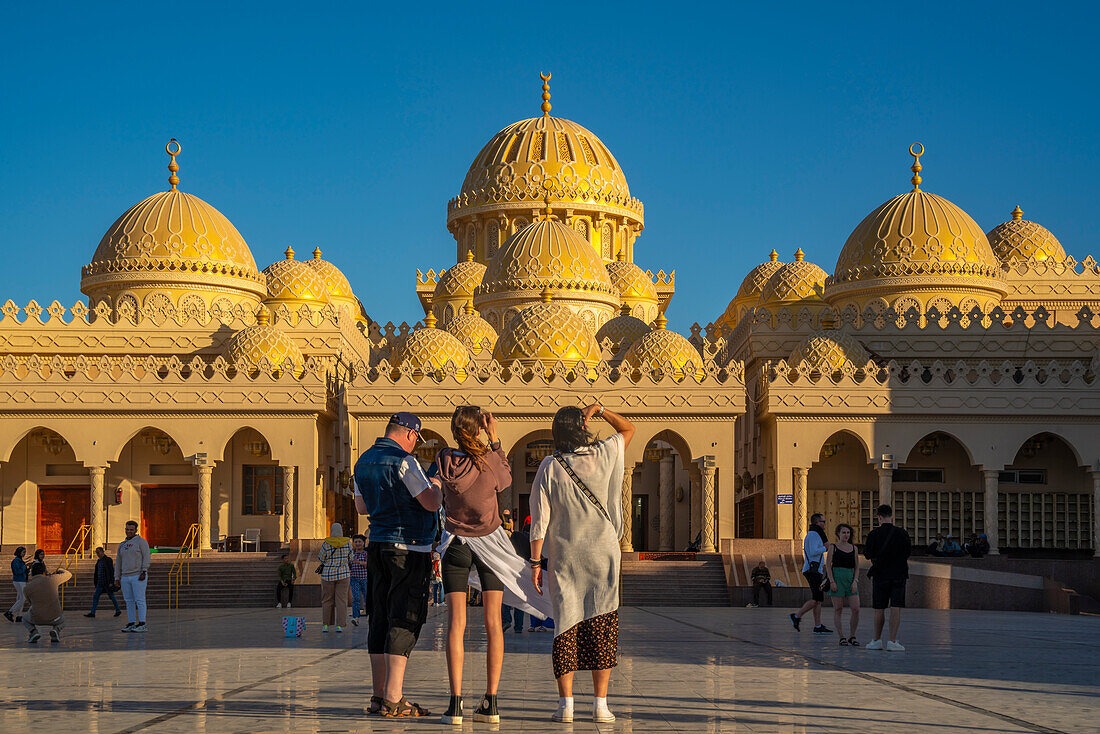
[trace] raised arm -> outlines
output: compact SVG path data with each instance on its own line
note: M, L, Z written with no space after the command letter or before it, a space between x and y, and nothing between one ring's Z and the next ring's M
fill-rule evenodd
M628 446L635 432L635 426L621 415L603 407L598 403L593 403L583 409L584 416L589 422L594 416L603 418L615 431L623 435L624 447Z

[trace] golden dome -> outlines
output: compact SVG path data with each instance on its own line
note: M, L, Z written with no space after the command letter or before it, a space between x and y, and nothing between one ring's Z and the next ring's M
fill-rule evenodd
M606 268L612 284L618 292L621 299L632 308L640 307L640 312L654 319L657 315L659 300L655 285L651 279L638 265L625 261L625 254L621 249L617 255L617 259L606 264Z
M491 352L497 341L498 335L495 329L486 321L477 314L472 305L472 301L468 301L462 312L453 317L445 327L444 330L452 335L462 343L470 353L476 355L482 352L485 340L489 341L488 351Z
M778 252L773 249L770 254L769 259L752 269L744 278L736 294L718 320L719 325L735 326L739 321L744 311L756 304L760 297L764 286L767 282L785 263L778 260Z
M466 347L450 333L436 328L436 320L433 314L429 311L424 320L424 326L415 330L399 348L396 366L408 362L413 366L415 375L429 374L437 379L441 378L448 362L456 367L456 376L461 379L465 374L465 368L469 360L469 355Z
M567 367L572 368L582 363L590 367L601 361L601 354L594 335L582 318L575 313L566 305L552 301L552 293L545 288L541 301L522 310L510 320L496 343L493 357L507 366L516 360L527 368L539 360L548 368L560 361Z
M256 303L264 294L263 278L243 237L222 213L198 197L178 190L175 157L179 148L172 153L173 140L166 148L171 156L170 190L151 195L124 212L105 233L94 253L91 263L82 269L81 290L94 301L126 291L160 289L191 291L207 290Z
M349 281L339 268L329 261L322 259L322 250L317 246L313 253L313 258L304 262L317 273L324 285L325 293L329 301L338 306L346 306L357 319L361 320L365 319L365 314L361 314L361 304L355 295Z
M857 291L864 295L889 297L900 293L921 290L949 293L957 291L970 295L974 290L995 291L998 298L1006 292L1000 280L1001 268L983 231L967 213L946 199L920 190L919 154L912 151L920 144L914 144L910 151L917 160L913 167L913 190L895 197L876 208L852 231L839 256L835 271L828 281L829 299L835 302L847 294Z
M643 371L660 378L666 369L671 368L674 379L681 380L689 374L699 381L704 378L703 358L691 343L680 334L666 329L667 319L661 314L655 323L655 327L630 347L622 362L633 370L636 379Z
M792 353L788 361L792 368L805 362L810 368L831 374L849 364L859 368L865 367L870 359L869 353L855 338L843 332L837 331L817 332L804 339Z
M1044 261L1062 262L1067 258L1065 250L1055 236L1043 226L1031 221L1023 219L1023 212L1018 205L1012 213L1012 219L1001 224L990 231L987 236L994 254L1000 261L1006 263L1011 260Z
M777 269L764 285L760 294L760 302L768 307L807 301L821 301L824 291L825 280L829 276L819 266L804 260L804 254L800 248L796 251L794 261L783 265Z
M226 345L225 356L231 364L246 364L255 372L265 360L269 361L274 375L281 374L281 368L288 359L293 363L295 376L300 377L304 371L304 357L298 346L286 333L269 324L269 316L267 308L261 307L257 313L257 320L256 324L233 334Z
M267 302L285 302L293 304L307 303L316 307L328 303L327 285L319 270L306 263L294 259L295 252L289 245L284 252L284 260L274 262L263 271L267 279Z
M442 273L435 287L433 298L434 303L457 301L464 303L473 296L477 288L481 283L486 272L486 266L475 261L472 251L467 251L466 258Z
M598 344L602 344L605 339L610 341L613 353L618 354L628 349L650 331L650 327L642 320L630 314L630 305L624 302L619 316L609 320L596 332L596 339Z

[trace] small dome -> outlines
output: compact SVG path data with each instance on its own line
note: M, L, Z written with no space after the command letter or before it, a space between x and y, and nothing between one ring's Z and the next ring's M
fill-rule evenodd
M444 329L462 343L471 354L478 355L483 351L485 339L489 342L488 351L491 352L498 339L498 335L495 329L486 321L477 314L473 307L472 301L468 301L462 312L453 317Z
M297 345L286 333L269 323L269 314L267 308L261 307L257 313L257 320L256 324L233 334L226 344L225 355L228 361L233 364L244 364L257 371L265 359L272 365L273 374L277 375L281 373L281 368L288 359L293 363L295 376L300 377L304 371L305 358Z
M662 314L655 323L655 329L649 332L631 346L624 357L623 363L633 369L636 377L642 372L647 372L657 377L661 377L666 369L671 368L674 379L681 380L689 375L700 381L704 377L703 358L691 343L681 335L666 328L667 320Z
M465 368L469 360L469 354L465 346L450 333L436 328L436 319L430 311L424 319L424 326L415 330L399 348L397 358L398 365L408 362L413 366L415 375L430 374L437 379L441 378L447 364L452 363L456 369L456 375L460 378L465 375Z
M557 295L557 291L588 291L616 298L616 307L618 293L614 288L602 259L589 244L572 229L556 219L545 218L525 226L509 238L491 261L484 275L477 294L484 296L502 292L551 289Z
M442 303L450 301L458 301L464 303L473 296L477 288L481 283L486 271L486 266L475 261L473 253L469 250L464 261L458 263L445 271L437 282L433 297L433 303Z
M354 294L350 282L340 269L329 261L322 259L322 251L318 246L313 252L313 258L304 262L315 271L322 280L328 300L337 306L346 306L355 317L361 320L361 304Z
M1023 219L1023 212L1018 205L1012 213L1012 219L999 225L990 231L987 236L995 256L1002 262L1007 263L1011 260L1063 262L1067 256L1065 250L1055 236L1043 226L1031 221Z
M267 279L267 302L279 302L295 304L307 303L311 305L319 306L329 302L326 282L316 268L294 258L295 252L289 245L284 252L285 259L271 264L263 271Z
M613 353L619 354L628 349L650 331L650 327L642 320L630 314L630 304L623 303L620 315L607 321L596 333L597 344L602 344L605 339L611 341Z
M552 302L552 293L546 288L542 295L542 301L520 311L512 318L498 340L494 349L494 358L506 365L516 360L526 367L540 360L546 368L560 361L571 368L581 363L592 367L601 360L601 354L594 335L582 318L564 304Z
M841 331L830 331L811 334L793 351L788 361L793 368L805 362L810 368L831 374L849 364L859 368L864 367L870 359L869 353L855 338Z
M761 290L760 302L769 306L775 306L805 301L822 301L825 281L828 276L819 266L804 260L804 254L800 248L796 251L794 261L781 266L766 282Z
M733 327L738 323L744 311L756 304L760 299L764 286L767 282L785 263L778 260L778 252L773 249L770 254L769 259L752 269L744 278L737 293L718 320L718 324Z
M625 261L624 253L621 249L616 259L605 265L612 283L623 300L633 305L637 303L658 304L658 296L654 283L638 265Z

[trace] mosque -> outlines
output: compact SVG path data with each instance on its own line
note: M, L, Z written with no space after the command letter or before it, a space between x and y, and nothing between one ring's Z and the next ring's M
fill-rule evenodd
M474 403L496 413L516 481L501 502L525 516L533 471L550 450L549 421L558 406L596 400L634 420L639 431L626 456L624 552L721 551L739 539L798 539L815 511L867 533L874 505L889 501L918 544L941 534L987 533L994 550L1100 552L1100 400L1096 393L1100 265L1070 257L1052 233L1016 209L987 233L961 207L922 188L921 145L913 145L910 189L886 200L855 225L831 273L812 262L813 248L774 250L731 291L728 309L682 335L668 329L664 314L675 292L675 264L635 250L646 221L619 162L595 133L552 114L546 74L541 115L505 126L479 150L447 210L446 225L455 241L455 264L417 271L415 289L424 310L414 325L377 322L365 311L353 285L319 248L306 256L287 246L282 258L259 270L248 243L223 213L180 187L179 143L169 142L169 188L133 205L106 231L80 276L85 301L72 306L4 303L0 313L0 542L64 551L85 526L89 544L117 543L127 520L136 519L151 545L179 546L193 523L205 548L246 534L266 547L325 536L330 521L367 528L354 512L350 467L397 409L418 412L426 426L418 457L427 463L450 440L449 419L455 406ZM884 196L904 182L900 180L881 182ZM198 190L206 173L187 171Z

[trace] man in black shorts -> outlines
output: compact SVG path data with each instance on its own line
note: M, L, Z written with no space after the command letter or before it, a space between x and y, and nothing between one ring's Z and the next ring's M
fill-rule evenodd
M904 529L896 527L892 522L892 507L884 504L877 508L879 525L868 534L864 546L864 555L872 562L868 574L872 581L872 604L874 611L874 638L867 646L867 650L905 651L898 640L902 609L905 605L905 594L908 571L907 560L911 552L911 542L909 534ZM884 645L882 637L887 607L893 607L890 619L889 639Z
M370 621L367 642L372 671L373 693L368 713L392 717L427 716L431 713L406 699L402 692L407 661L427 617L428 592L432 569L431 550L438 531L438 512L443 498L439 486L428 479L412 452L420 441L420 420L412 413L400 412L391 417L384 436L360 456L354 471L356 489L355 502L358 513L370 516L370 541L367 558L370 596Z

